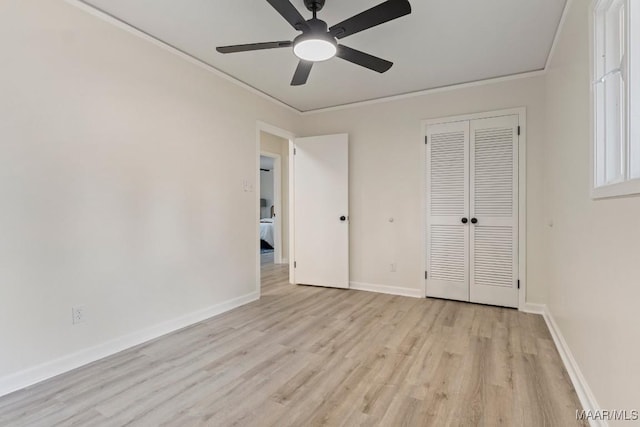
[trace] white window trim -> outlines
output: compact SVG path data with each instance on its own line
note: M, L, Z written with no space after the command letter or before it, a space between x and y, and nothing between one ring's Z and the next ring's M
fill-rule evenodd
M596 183L596 171L598 166L596 156L597 149L596 130L597 121L596 116L595 93L596 88L593 82L597 79L594 54L595 54L596 37L594 17L596 9L604 2L609 0L592 0L589 16L590 45L589 48L590 88L590 139L591 143L590 152L590 194L592 199L602 199L606 198L637 195L640 194L640 178L626 180L618 183L598 186ZM631 51L628 46L626 55L630 55ZM628 165L629 160L627 157L626 161ZM627 103L629 94L627 91ZM626 64L630 63L628 58Z
M595 183L592 179L592 188L591 195L592 199L600 199L614 197L628 196L640 194L640 179L632 179L634 180L629 180L619 183L596 187L595 188Z

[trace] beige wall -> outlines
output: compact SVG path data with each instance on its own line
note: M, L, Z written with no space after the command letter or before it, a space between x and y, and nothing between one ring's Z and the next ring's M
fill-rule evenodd
M289 141L274 135L262 131L260 134L261 142L260 140L261 151L280 155L281 161L281 195L282 205L280 215L281 215L282 245L282 252L283 262L287 263L289 256L289 182L288 176L289 162Z
M543 181L542 164L544 157L544 77L533 77L437 93L396 101L304 116L304 135L340 133L347 132L350 139L350 210L351 280L362 283L412 289L423 289L423 266L424 242L421 214L422 153L423 137L420 120L517 107L527 107L527 230L528 302L544 302L546 297L541 230L543 226L542 188ZM397 262L397 271L392 273L389 265L393 262ZM391 224L388 218L395 218Z
M548 305L600 406L607 409L637 409L640 401L640 319L638 308L640 297L640 196L592 201L589 194L590 104L588 8L589 0L574 0L561 35L547 78L547 100L546 117L548 136L545 148L545 198L547 202L546 217L554 225L545 229L548 277Z
M0 2L0 234L0 380L7 375L256 291L256 194L243 191L243 180L256 183L256 122L260 120L287 129L292 129L297 116L175 55L61 1L22 0ZM86 310L86 324L71 326L71 306L83 304Z

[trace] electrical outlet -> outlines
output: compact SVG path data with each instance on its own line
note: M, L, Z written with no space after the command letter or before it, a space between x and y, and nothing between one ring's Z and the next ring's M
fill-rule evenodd
M77 307L72 307L72 324L76 325L74 324L84 323L85 319L85 307L83 306L75 306Z
M390 271L392 272L396 272L397 270L397 266L395 262L390 264Z

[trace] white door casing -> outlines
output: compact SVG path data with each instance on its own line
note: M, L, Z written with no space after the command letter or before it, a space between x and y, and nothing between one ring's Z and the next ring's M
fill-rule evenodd
M294 189L293 194L295 234L294 241L295 283L330 287L349 288L349 223L348 200L348 134L323 136L300 138L295 139L294 170Z

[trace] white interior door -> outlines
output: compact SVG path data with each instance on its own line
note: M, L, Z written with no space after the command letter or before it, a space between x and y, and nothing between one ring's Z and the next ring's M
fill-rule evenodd
M518 115L474 120L470 122L471 133L470 148L471 177L470 188L471 196L470 217L470 301L480 303L512 307L518 306L518 146Z
M348 196L348 134L300 138L295 140L294 169L294 249L294 281L298 284L303 284L342 288L349 288L349 229Z
M427 130L426 163L426 181L427 237L426 263L427 269L426 286L427 296L465 301L469 301L469 244L468 223L469 201L469 121L430 125Z

